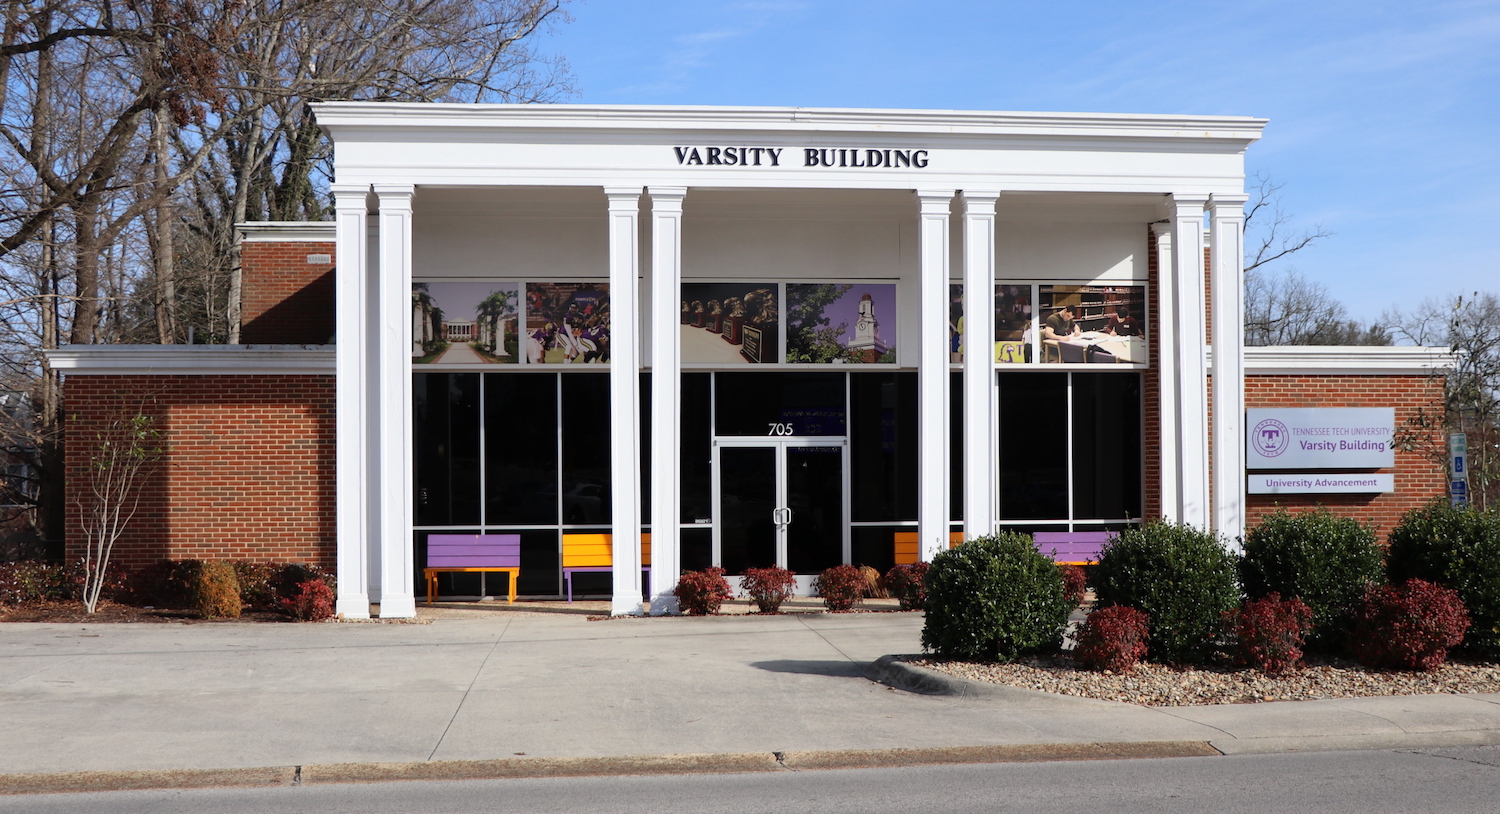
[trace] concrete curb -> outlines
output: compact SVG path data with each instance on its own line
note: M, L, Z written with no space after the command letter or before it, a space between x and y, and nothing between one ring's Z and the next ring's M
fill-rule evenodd
M1381 750L1388 749L1417 749L1500 745L1500 730L1464 730L1460 731L1357 735L1318 735L1282 737L1216 739L1208 742L1224 755L1276 754L1292 752Z
M1033 744L911 749L809 751L570 758L511 758L491 760L396 763L353 763L240 769L67 772L0 775L0 795L13 795L223 787L258 787L430 780L459 780L739 773L901 767L905 766L1220 756L1220 752L1204 741Z

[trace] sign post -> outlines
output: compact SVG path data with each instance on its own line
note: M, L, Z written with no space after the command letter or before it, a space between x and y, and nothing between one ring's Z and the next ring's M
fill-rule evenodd
M1467 505L1468 501L1467 483L1468 477L1467 468L1466 437L1465 433L1454 433L1449 435L1448 443L1450 470L1450 505L1454 508L1461 508Z

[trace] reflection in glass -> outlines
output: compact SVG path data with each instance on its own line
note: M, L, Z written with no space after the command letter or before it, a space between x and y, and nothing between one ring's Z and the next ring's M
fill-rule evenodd
M1068 462L1067 373L1001 373L998 378L1000 475L999 516L1001 520L1066 518L1068 514L1067 487Z
M419 525L474 524L480 522L479 435L479 373L417 373L413 377L415 522Z
M851 424L851 479L852 519L856 522L917 520L916 510L919 468L917 461L917 374L909 372L895 373L852 373L850 380Z
M842 436L846 434L845 377L842 373L789 372L738 373L716 373L715 402L718 435L765 437L769 435L821 436Z
M1140 377L1136 375L1096 375L1074 374L1072 378L1073 392L1073 443L1074 517L1110 520L1141 517L1141 456L1140 451L1141 409Z
M748 567L768 567L776 564L776 527L772 512L778 508L776 500L777 478L775 449L768 447L744 448L724 447L719 449L721 484L720 548L722 565L729 574L740 574Z
M485 482L486 522L491 525L554 524L558 522L558 499L557 374L515 373L485 374Z
M843 562L842 541L843 505L843 453L840 447L789 447L786 452L787 506L790 510L790 522L787 526L787 567L797 574L816 574Z
M610 523L611 473L609 375L588 373L561 376L562 446L562 510L564 524Z

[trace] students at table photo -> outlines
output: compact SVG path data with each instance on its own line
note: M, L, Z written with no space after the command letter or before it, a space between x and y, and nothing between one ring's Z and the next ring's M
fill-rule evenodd
M1047 317L1042 333L1044 340L1066 341L1082 334L1081 330L1075 321L1075 315L1070 305L1063 305L1059 311Z

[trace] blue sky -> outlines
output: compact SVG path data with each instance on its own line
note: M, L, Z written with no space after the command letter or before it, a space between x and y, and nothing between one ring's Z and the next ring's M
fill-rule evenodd
M1321 225L1335 234L1289 262L1330 289L1358 319L1374 319L1393 305L1411 306L1425 297L1500 287L1500 0L1431 3L1324 0L1292 2L926 2L899 0L573 0L573 22L558 28L545 45L570 60L580 93L573 101L590 103L775 105L1254 115L1272 120L1264 137L1246 154L1249 172L1266 171L1285 185L1284 206L1301 226Z

